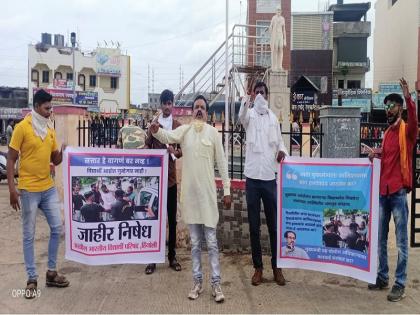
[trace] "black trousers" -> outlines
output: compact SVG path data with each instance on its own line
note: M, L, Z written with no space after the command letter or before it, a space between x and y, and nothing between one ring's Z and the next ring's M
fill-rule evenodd
M269 234L271 251L272 255L271 262L272 268L276 268L277 228L276 215L277 209L276 194L277 196L276 187L276 180L270 180L268 181L246 178L246 196L251 245L252 257L254 268L263 268L262 256L260 240L260 230L261 222L260 218L261 208L261 198L264 206L264 211Z
M177 185L171 186L173 187L168 187L167 196L167 216L169 229L168 242L168 260L170 261L174 259L176 255L175 246L176 248L176 228L177 222L176 218L177 214Z

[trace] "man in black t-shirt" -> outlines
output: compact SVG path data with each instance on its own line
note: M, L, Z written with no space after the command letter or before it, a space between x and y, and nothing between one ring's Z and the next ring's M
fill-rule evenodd
M335 226L334 228L334 223L329 223L325 226L326 230L323 236L323 240L325 247L339 248L339 241L342 241L341 237L337 234L334 232Z
M73 212L74 215L75 211L79 210L82 208L83 204L86 200L85 199L80 193L80 186L76 184L73 188L72 198Z
M111 213L114 219L114 220L118 221L127 220L131 220L133 216L133 209L128 201L124 199L125 194L126 193L122 190L119 189L115 191L115 196L116 200L111 206Z
M101 212L105 211L103 207L101 205L94 203L94 199L95 197L93 191L89 191L84 194L85 201L86 199L86 204L81 207L80 211L85 220L85 222L101 222Z

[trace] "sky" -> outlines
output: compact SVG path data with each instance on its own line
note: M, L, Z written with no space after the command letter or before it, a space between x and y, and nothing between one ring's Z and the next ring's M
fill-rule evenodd
M104 42L119 42L124 53L127 52L131 57L131 103L140 104L147 101L148 83L148 65L150 69L149 91L158 93L168 87L175 92L179 90L180 80L180 66L183 73L183 82L186 82L224 40L225 34L225 0L72 0L68 1L40 0L34 1L16 0L12 1L0 0L2 11L0 22L0 86L12 86L27 87L28 44L35 44L40 41L42 32L65 35L66 41L70 32L76 31L81 49L89 51L95 49L99 43L104 47ZM246 24L247 0L229 0L229 30L237 23ZM300 12L317 11L325 6L326 0L292 0L292 12ZM377 0L372 0L371 8L368 13L368 20L372 22L372 34L368 41L368 56L372 59L373 53L372 44L374 21L374 4ZM371 88L373 79L371 70L366 77L366 86ZM366 2L369 0L345 0L344 3ZM152 68L154 73L154 83L152 87ZM337 2L333 0L329 0L330 5Z

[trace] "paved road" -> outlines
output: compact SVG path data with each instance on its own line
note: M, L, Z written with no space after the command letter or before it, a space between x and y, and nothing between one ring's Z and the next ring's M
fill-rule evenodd
M285 287L279 287L272 280L272 274L268 268L265 274L266 282L256 288L251 285L249 280L253 272L250 255L221 255L222 273L222 285L226 298L225 303L219 305L212 300L210 293L207 257L203 258L205 276L205 291L197 301L189 301L186 297L191 285L191 262L187 250L179 250L179 260L185 269L177 273L163 265L159 265L156 273L150 277L144 274L144 266L132 265L88 266L64 260L63 246L60 247L59 269L71 280L71 287L64 289L46 288L43 284L47 259L48 228L43 217L39 215L36 236L36 259L40 275L39 284L41 296L33 301L14 297L15 289L23 288L26 282L21 245L21 228L19 214L8 206L7 185L0 182L0 247L2 252L0 256L0 312L9 313L245 313L420 313L420 249L410 249L409 274L406 299L398 303L386 302L386 292L371 292L366 289L366 283L345 277L310 271L291 269L284 271L288 282ZM391 270L395 268L396 255L394 233L390 231L392 248L390 252ZM269 266L269 257L264 257L265 266Z

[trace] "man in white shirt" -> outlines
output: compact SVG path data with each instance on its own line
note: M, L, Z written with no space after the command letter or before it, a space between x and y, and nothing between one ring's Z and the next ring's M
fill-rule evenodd
M292 231L286 231L284 234L285 242L286 240L286 245L282 247L281 252L282 250L282 256L287 256L302 259L310 259L306 251L302 248L297 247L295 246L296 238L296 233Z
M283 160L287 153L282 137L279 124L277 119L273 112L268 108L268 88L264 82L257 82L254 87L252 94L256 96L253 102L250 96L251 92L250 89L244 98L239 113L239 118L246 131L246 151L244 175L246 176L246 194L251 245L253 263L255 270L252 280L252 285L258 285L262 283L263 267L260 240L260 226L261 198L263 202L267 225L269 233L272 257L271 262L274 278L277 284L281 285L285 285L285 281L281 269L277 268L276 261L277 236L276 217L277 198L275 173L279 163Z

